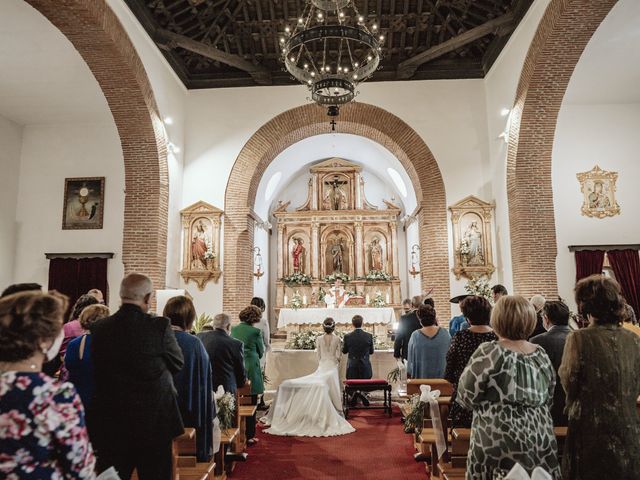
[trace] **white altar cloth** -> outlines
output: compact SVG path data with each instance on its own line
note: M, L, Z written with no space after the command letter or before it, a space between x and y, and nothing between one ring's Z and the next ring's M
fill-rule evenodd
M312 308L292 309L284 308L280 310L277 325L278 329L288 325L321 324L326 317L332 317L337 324L350 324L354 315L362 315L365 324L391 324L396 320L393 308L356 308L349 307L345 308Z

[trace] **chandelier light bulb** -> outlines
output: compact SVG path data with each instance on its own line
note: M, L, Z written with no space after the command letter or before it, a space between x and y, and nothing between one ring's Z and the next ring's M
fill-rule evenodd
M330 72L330 66L326 66L325 70L328 72Z
M379 41L384 41L384 37L385 39L384 35L380 35L379 39L381 40Z
M338 72L342 71L342 67L340 66L338 66L337 69L337 71L340 71Z
M285 43L285 39L281 37L280 39L280 43L283 44Z
M346 67L343 69L344 73L348 73L349 69Z
M310 74L312 77L315 77L315 72L312 71Z
M306 82L310 85L313 83L311 82L313 81L309 80Z
M285 28L285 32L289 33L290 31L290 27L288 26L286 27Z
M322 19L323 17L323 16L322 12L318 12L317 17L318 19Z
M344 12L340 12L339 15L340 18L344 18L345 15Z
M372 60L372 56L370 54L367 58L368 61L371 61Z
M377 30L377 24L373 24L372 26L372 30L375 31Z
M299 24L303 24L303 18L298 18L298 22Z
M293 57L290 58L291 62L295 62L295 58Z
M359 62L355 62L354 64L354 68L355 66L356 68L359 66Z
M353 79L357 79L358 77L357 73L356 75L355 73L353 76Z
M305 69L308 69L308 64L305 63L304 66Z
M364 23L364 18L363 16L359 16L358 18L358 22L362 23L363 21Z

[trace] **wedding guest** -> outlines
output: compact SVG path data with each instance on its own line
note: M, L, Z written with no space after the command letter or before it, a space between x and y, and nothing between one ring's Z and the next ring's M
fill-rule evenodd
M507 290L504 286L500 284L495 284L491 289L492 293L492 297L494 304L503 296L507 296L508 295L508 291Z
M408 348L409 340L414 331L418 330L421 326L416 313L417 309L422 305L422 296L414 296L412 299L412 308L410 312L401 316L399 321L399 325L396 334L394 342L394 358L399 359L407 360L408 354Z
M422 327L412 333L408 347L408 358L407 373L410 378L443 378L445 370L445 362L446 354L451 342L451 337L446 329L438 326L436 318L436 311L431 305L421 305L416 312Z
M450 320L449 325L449 332L451 337L453 338L457 332L465 329L469 328L469 324L466 319L463 313L459 315L455 316ZM449 303L459 304L466 298L470 295L465 294L463 295L459 295L450 299Z
M535 467L539 466L551 474L555 480L561 479L557 455L557 445L549 409L555 385L555 373L548 357L542 348L526 341L536 324L535 308L522 296L502 296L493 308L490 324L500 340L482 343L472 355L459 380L456 401L463 407L473 411L470 445L467 460L467 479L491 480L499 473L506 474L517 461L530 475Z
M163 310L163 316L170 319L173 331L184 358L184 367L172 376L178 395L178 403L184 426L196 429L196 456L198 462L209 462L213 455L212 436L213 420L215 416L215 403L212 397L212 376L210 359L201 341L195 336L189 333L196 318L196 312L192 302L187 296L176 296L168 300Z
M0 423L1 466L2 478L31 480L52 479L94 479L95 458L85 425L82 403L71 383L61 383L41 372L44 359L56 357L63 338L62 328L63 319L67 306L67 298L58 294L44 294L33 290L4 296L0 301Z
M108 307L98 304L87 306L80 314L79 321L84 333L80 336L74 339L69 344L64 359L64 364L67 371L69 381L73 383L83 403L87 417L87 423L89 424L91 420L91 404L95 388L93 364L91 357L91 340L90 329L91 325L97 321L110 315ZM87 427L91 430L91 426Z
M470 324L469 328L461 331L453 337L451 344L446 356L446 365L444 377L454 386L451 401L451 428L471 428L472 418L472 411L465 409L456 402L458 381L470 358L480 344L498 339L490 326L491 305L485 297L468 295L459 304L464 316Z
M640 328L637 324L636 316L633 307L625 303L622 327L640 336Z
M575 288L575 297L579 312L591 322L588 327L571 333L567 339L559 375L565 391L568 417L568 429L562 462L563 478L567 480L624 479L636 479L640 471L640 420L636 404L640 391L640 337L620 326L624 313L624 302L621 296L619 284L613 279L600 275L593 275L579 281Z
M221 313L215 316L213 320L213 331L207 331L199 333L198 337L202 342L209 356L212 369L213 390L216 391L221 385L225 392L236 393L237 387L245 385L246 379L246 371L244 365L243 343L229 335L231 319L227 314Z
M374 347L373 336L362 329L364 318L359 315L355 315L352 319L353 331L345 335L343 343L342 353L348 355L346 375L346 379L371 379L373 374L369 356L374 353ZM362 393L358 392L348 402L354 407L359 398L365 406L369 406L369 401Z
M60 351L60 360L64 359L68 345L72 340L84 334L85 330L81 325L79 319L81 313L86 307L99 303L95 296L87 294L80 296L73 307L68 322L64 324L63 328L64 334L64 339ZM68 380L68 373L63 363L60 370L60 376L61 380Z
M104 296L101 290L95 288L88 291L87 294L90 295L94 296L98 302L98 303L103 304L105 304Z
M262 331L262 335L263 341L265 348L265 352L260 360L260 364L263 371L264 371L266 364L266 360L267 352L271 351L270 338L270 328L269 324L268 319L265 314L266 309L266 305L264 299L257 297L253 297L251 301L251 305L258 307L261 311L261 318L259 322L254 326Z
M403 300L402 305L403 314L406 314L410 312L412 308L412 303L411 299L408 298Z
M123 279L120 286L121 307L116 313L91 325L92 348L95 376L95 391L93 406L95 415L91 437L98 453L98 472L113 465L122 478L129 478L135 467L139 480L170 480L172 476L172 439L184 432L172 376L181 370L184 358L172 331L169 319L148 314L154 289L152 283L147 276L132 272Z
M255 327L262 317L262 312L258 307L251 305L242 310L239 315L241 323L231 328L231 336L241 341L244 345L244 362L248 377L251 382L251 393L253 397L253 403L257 403L259 395L263 395L264 387L262 370L260 367L260 360L264 354L264 346L261 330ZM246 430L247 442L250 446L258 441L255 437L255 431L256 419L255 414L252 418L247 420L247 426Z
M568 421L566 414L564 413L565 405L565 395L560 381L557 376L558 371L561 363L567 337L571 331L569 324L570 311L566 304L560 301L548 301L544 304L543 311L543 319L546 332L535 336L530 339L531 343L539 345L543 348L549 357L556 373L556 383L551 411L554 426L566 426Z
M4 289L0 297L1 298L15 293L31 291L35 291L39 292L42 291L42 285L35 283L19 283L17 284L13 284Z
M544 296L540 295L535 295L531 297L530 302L533 305L536 312L536 327L531 335L530 339L538 335L545 333L546 331L543 320L543 310L546 300Z

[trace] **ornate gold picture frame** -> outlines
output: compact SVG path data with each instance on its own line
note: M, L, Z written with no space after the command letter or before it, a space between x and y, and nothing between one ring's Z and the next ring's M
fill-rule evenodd
M103 229L104 201L105 177L83 177L81 178L65 178L62 230L99 229Z
M203 201L199 201L181 211L183 238L183 255L181 275L186 283L193 279L200 290L203 290L207 282L211 280L217 283L222 272L220 268L220 240L221 220L223 211Z
M610 217L620 214L620 207L615 199L616 183L618 176L618 172L604 171L597 164L593 169L587 172L577 173L577 178L580 183L583 196L583 202L581 210L582 215L590 217L601 218Z
M490 276L495 270L492 260L492 245L491 224L492 214L495 204L485 202L474 196L468 196L454 205L450 206L454 247L454 265L453 272L458 280L462 276L470 279L482 276Z

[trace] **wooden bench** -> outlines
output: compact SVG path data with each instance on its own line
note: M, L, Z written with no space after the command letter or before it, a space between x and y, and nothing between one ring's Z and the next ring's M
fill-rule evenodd
M391 396L392 390L391 385L385 380L381 379L349 379L344 381L343 400L343 411L345 419L348 418L349 409L383 409L391 418L392 414ZM368 406L353 406L349 405L349 397L359 392L373 392L375 391L383 391L383 401L382 405L378 404L372 404Z
M175 463L176 472L180 480L214 480L215 462L198 462L196 454L197 450L196 443L196 431L192 428L185 428L184 433L175 439L173 443L176 454Z
M441 396L448 396L450 397L453 393L453 385L448 381L444 379L407 379L407 395L411 396L415 394L420 394L420 385L429 385L432 390L439 390Z
M234 461L227 464L225 462L225 457L229 448L230 448L239 432L239 428L230 428L221 431L221 442L219 451L215 454L215 476L216 480L223 480L232 472L234 465Z
M232 449L233 453L237 455L242 455L246 449L247 444L246 431L247 419L253 417L257 410L257 406L254 401L251 391L251 383L248 379L244 386L237 389L236 394L237 415L236 424L239 431L234 441Z

